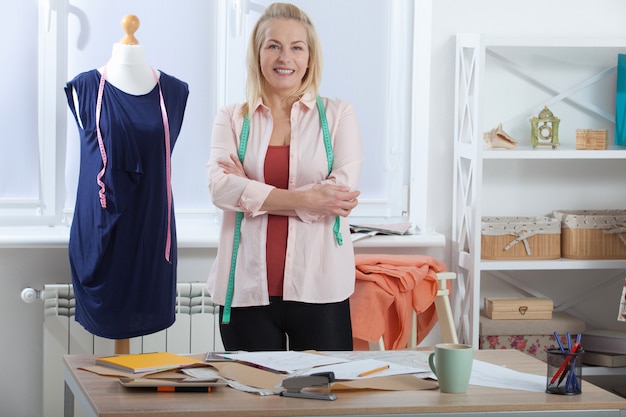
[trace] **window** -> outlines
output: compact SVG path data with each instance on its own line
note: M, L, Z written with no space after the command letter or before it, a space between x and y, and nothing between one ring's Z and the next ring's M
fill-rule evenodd
M42 205L42 187L40 170L38 100L39 93L38 88L38 31L39 22L37 1L25 1L13 3L11 13L3 13L1 18L0 33L4 41L0 47L1 55L9 58L5 59L0 83L4 98L0 106L0 123L3 127L0 136L0 208L15 217L40 214ZM11 42L16 36L19 36L19 42Z
M245 78L245 51L250 31L259 14L270 1L219 0L214 2L178 2L175 7L163 0L134 4L131 11L124 1L102 2L77 0L70 3L54 1L52 10L46 10L46 2L14 5L25 18L4 17L6 21L39 21L39 27L30 31L3 25L3 30L24 32L30 44L37 45L37 31L41 39L38 56L34 48L18 48L4 53L20 60L14 67L20 82L4 79L12 96L10 112L1 112L6 126L20 126L19 141L14 140L15 131L2 137L3 151L0 161L0 220L14 225L17 216L25 223L70 221L74 205L79 161L78 131L67 106L63 86L78 73L100 67L109 59L112 47L124 35L119 21L128 13L137 14L141 23L136 35L153 67L189 83L190 91L183 127L172 157L173 188L178 216L217 214L208 195L205 164L208 159L213 118L219 108L226 103L244 100ZM415 139L413 88L414 68L414 7L423 8L409 0L352 0L348 1L320 0L313 2L297 0L295 4L303 8L316 23L324 50L324 70L321 93L330 97L340 97L354 104L359 118L365 153L360 204L352 215L370 217L397 217L409 215L409 187L415 185L415 173L410 166L415 147L426 144L425 138ZM418 177L418 186L425 186L426 178ZM32 79L39 79L39 91L35 89ZM12 169L4 160L15 162ZM17 113L18 123L9 115ZM39 73L34 70L39 59ZM410 211L421 211L417 206Z

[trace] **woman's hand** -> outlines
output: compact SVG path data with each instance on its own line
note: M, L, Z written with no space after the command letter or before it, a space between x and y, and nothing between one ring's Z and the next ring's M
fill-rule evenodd
M328 216L338 215L345 217L349 216L352 210L358 205L358 201L357 197L360 195L360 191L351 191L348 187L329 184L322 184L309 190L310 210L321 215Z
M218 166L223 169L224 174L233 174L245 178L247 178L242 164L238 158L236 154L230 154L230 161L218 161Z

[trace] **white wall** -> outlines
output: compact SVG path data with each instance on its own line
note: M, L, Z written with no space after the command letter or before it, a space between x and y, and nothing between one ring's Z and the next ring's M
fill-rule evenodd
M453 140L455 36L456 32L478 32L507 35L535 35L609 37L626 37L626 3L622 0L601 0L593 2L578 0L527 0L518 2L497 0L433 0L432 68L430 124L431 128L429 186L422 196L428 200L430 225L449 239L451 234L452 168L452 144ZM36 417L41 414L42 334L42 305L38 304L24 304L20 298L20 290L25 287L41 288L46 283L68 282L67 250L62 248L14 249L2 248L0 252L0 280L3 286L0 297L0 368L10 379L0 391L0 417ZM203 280L210 266L212 254L208 249L183 249L180 253L180 279L186 281ZM363 60L375 59L377 51L371 51L372 55Z

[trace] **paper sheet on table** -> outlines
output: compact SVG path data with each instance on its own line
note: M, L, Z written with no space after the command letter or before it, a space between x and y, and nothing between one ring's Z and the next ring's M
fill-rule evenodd
M267 369L288 373L336 363L347 362L348 360L342 358L312 353L291 351L269 351L265 352L251 352L227 354L221 355L239 361L251 363Z
M318 367L305 373L305 375L322 372L333 372L336 380L359 380L378 377L397 375L419 373L421 369L406 366L389 362L373 359L364 359L362 360L355 360L347 362ZM374 370L387 366L389 368L364 376L358 375Z
M546 375L542 376L515 371L504 367L476 360L473 363L472 373L470 379L470 385L475 385L499 388L513 389L526 391L541 392L545 392L546 388Z
M336 356L344 359L353 360L374 359L420 369L419 371L431 373L428 359L430 352L426 351L406 350L391 350L389 351L360 351L338 352L322 352L325 354L332 356Z
M207 367L199 367L197 368L193 368L183 369L181 372L189 377L184 379L188 380L202 381L213 380L220 378L218 371L215 369Z

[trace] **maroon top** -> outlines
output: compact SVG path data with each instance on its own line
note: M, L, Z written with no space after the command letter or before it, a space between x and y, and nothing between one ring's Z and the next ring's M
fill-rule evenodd
M268 215L266 254L267 271L268 281L268 291L270 296L282 296L288 231L288 216ZM289 145L285 146L269 146L266 156L264 170L265 182L278 188L283 189L288 189L289 167Z

